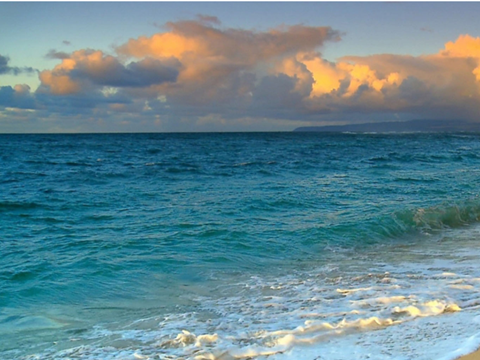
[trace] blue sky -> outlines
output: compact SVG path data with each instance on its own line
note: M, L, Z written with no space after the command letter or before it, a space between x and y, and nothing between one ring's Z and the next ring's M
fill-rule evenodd
M159 2L137 3L20 3L0 3L0 55L7 65L0 73L0 132L111 131L195 131L288 130L297 126L419 118L435 118L445 114L473 120L478 92L475 72L479 58L475 51L480 34L480 3L351 3L337 2L279 3ZM255 46L269 46L264 38L273 28L280 32L274 53L247 61L232 53L224 53L208 35L215 31L222 35L222 41L237 43L254 57ZM176 34L192 43L185 20L200 25L200 38L194 37L203 50L197 53L189 48L182 53L160 50L153 40L156 34ZM102 61L101 69L116 69L117 79L97 74L100 68L92 69L94 51ZM464 97L450 96L460 85L453 80L464 76L465 80ZM201 71L215 73L222 68L217 80L193 75L203 63ZM281 42L292 37L301 45L283 51ZM152 48L143 53L137 49L142 35ZM69 77L69 89L57 87L62 76ZM309 30L329 27L331 34L313 33ZM268 97L270 86L279 91L276 97ZM70 68L55 68L66 61L73 63ZM454 43L452 52L445 49L448 42ZM206 16L215 17L216 21L205 21ZM206 88L192 87L194 81ZM435 110L439 103L449 107ZM46 56L52 49L58 56ZM389 54L389 58L380 58L380 54ZM303 26L302 30L291 28L297 25ZM244 37L253 39L246 45ZM418 94L411 100L407 94ZM207 99L204 92L213 92ZM228 101L230 108L222 108ZM165 26L169 22L178 25Z

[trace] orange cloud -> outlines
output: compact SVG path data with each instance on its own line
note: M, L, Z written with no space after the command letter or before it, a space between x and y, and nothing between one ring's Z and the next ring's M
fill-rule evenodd
M30 91L30 86L29 86L25 84L17 84L14 86L14 90L16 94L28 94Z
M168 23L164 32L132 39L117 48L115 56L92 50L79 50L58 59L62 62L50 70L43 71L39 76L43 86L55 94L72 94L97 89L107 99L120 88L128 88L121 95L127 94L133 98L137 105L110 105L111 110L141 109L151 111L176 111L208 117L212 114L242 112L242 116L253 116L270 110L269 116L293 118L308 114L393 111L398 112L439 114L445 116L462 112L462 116L473 117L480 109L480 38L462 35L435 54L417 56L386 54L366 56L346 56L334 62L325 60L318 51L326 42L339 40L339 34L328 27L293 26L277 28L262 32L238 29L220 28L218 19L204 16L197 21L184 21Z
M124 45L118 47L117 51L121 54L140 58L148 56L162 58L176 56L180 61L194 58L217 63L227 62L241 66L253 66L262 61L266 61L278 56L282 57L289 54L294 54L300 51L311 50L322 45L326 40L338 40L340 35L329 27L311 27L299 25L271 30L267 32L258 32L234 29L218 29L204 23L196 21L182 21L167 24L168 32L156 34L150 37L140 37L136 39L131 39Z
M327 94L334 93L340 96L340 92L342 84L349 84L346 88L341 90L341 97L348 97L354 95L361 86L366 86L378 92L387 87L392 86L399 85L404 78L397 72L389 72L382 76L378 75L378 73L368 65L359 63L342 61L335 63L327 61L317 54L312 54L298 53L295 58L288 58L283 61L282 66L277 67L276 70L289 76L297 78L297 85L296 90L299 91L301 84L305 86L310 85L310 92L306 95L310 98L320 97Z
M45 70L39 75L42 85L54 94L65 95L81 92L96 86L118 86L151 88L150 93L167 97L176 101L199 105L211 102L224 102L239 96L247 101L253 88L256 76L267 74L285 60L285 66L292 66L286 59L304 51L311 52L323 45L326 40L337 41L340 34L328 27L312 27L299 25L274 29L263 32L235 29L222 29L214 27L220 23L218 19L202 15L198 21L184 21L167 23L167 31L148 37L143 36L130 40L116 49L118 57L105 54L101 51L79 50L69 54L62 54L61 63L51 70ZM297 73L299 83L297 90L306 96L310 94L313 81L304 64L299 64L303 69L303 73L291 70L290 74ZM49 54L57 54L52 49ZM136 59L127 64L128 59Z
M41 72L39 76L40 80L42 84L47 86L53 94L60 95L66 95L76 93L80 90L80 85L76 82L71 79L61 67L57 67L52 71L46 70Z
M475 76L477 81L480 82L480 37L474 38L468 35L462 35L454 42L449 42L445 44L445 50L439 53L441 56L450 57L473 58L477 61L477 67L472 71Z
M474 38L469 35L460 35L455 42L447 42L445 45L445 50L441 51L440 55L448 57L472 57L480 60L480 37Z
M292 100L295 93L302 96L303 111L320 114L329 113L347 113L356 112L369 113L394 111L420 114L434 118L439 117L460 117L474 119L480 110L480 39L463 34L456 41L447 43L444 48L436 54L417 56L386 54L361 57L355 56L344 57L335 62L327 61L314 51L297 53L284 59L274 68L273 75L286 74L295 81L295 86L290 91Z
M131 39L125 44L116 49L120 55L138 58L150 57L161 59L172 57L178 59L182 66L176 83L169 86L158 87L159 92L167 92L172 96L179 96L197 103L203 103L218 97L222 98L226 92L232 91L238 95L248 93L243 86L237 86L238 82L246 83L243 77L245 72L258 73L279 65L284 59L301 51L311 51L323 45L326 40L339 40L339 34L328 27L310 27L300 25L275 29L265 32L259 32L235 29L219 29L212 26L212 22L198 21L182 21L167 24L168 31L148 37L140 37L136 39ZM308 82L307 76L303 76L303 80Z
M335 64L327 61L321 58L322 57L306 58L305 57L301 60L312 74L314 80L314 84L310 96L319 96L339 89L341 82L342 78L345 76L344 72L339 71Z

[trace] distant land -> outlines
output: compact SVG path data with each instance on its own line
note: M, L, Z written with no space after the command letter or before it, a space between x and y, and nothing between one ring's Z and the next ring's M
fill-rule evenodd
M387 122L369 123L342 125L324 126L299 127L293 130L295 132L480 132L480 122L471 122L463 120L436 120L418 119L420 120L415 120L399 122Z

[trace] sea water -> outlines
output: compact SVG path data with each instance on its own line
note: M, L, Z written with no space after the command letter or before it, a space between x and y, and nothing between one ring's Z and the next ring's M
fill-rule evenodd
M0 359L209 359L342 360L347 359L450 360L475 349L480 343L480 134L217 133L213 134L140 134L0 135Z

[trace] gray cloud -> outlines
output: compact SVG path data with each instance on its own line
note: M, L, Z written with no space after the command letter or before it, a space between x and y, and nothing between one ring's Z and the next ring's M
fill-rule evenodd
M155 59L147 58L137 62L133 62L125 66L120 63L117 59L111 58L111 61L105 62L104 66L94 67L87 63L79 62L77 67L70 72L72 80L86 78L95 84L101 86L124 87L147 87L156 84L160 84L166 82L175 82L179 72L177 68L181 66L176 60L163 62Z
M428 32L432 33L433 31L431 28L427 27L423 27L419 29L423 32Z
M54 50L55 49L51 49L45 56L45 58L50 59L68 59L70 55L68 53Z
M180 63L176 58L161 59L146 58L123 65L118 58L96 51L88 49L76 51L71 54L59 53L53 51L49 52L50 57L62 58L63 61L52 70L46 70L40 73L40 77L42 89L49 90L56 95L63 95L86 92L90 92L104 86L117 87L132 87L147 88L153 85L158 85L167 82L175 82L179 73Z
M0 87L0 106L7 107L22 109L31 109L35 108L35 100L29 90L29 87L25 85L18 85L13 88L10 86L6 86Z
M10 69L8 65L9 59L10 58L6 57L0 55L0 74L10 73Z
M3 74L9 74L18 75L21 73L34 73L35 71L36 70L30 67L22 67L24 68L16 67L12 67L8 65L9 61L10 61L9 57L0 55L0 75Z
M254 113L259 113L265 116L270 116L284 118L298 117L300 111L301 114L302 104L302 95L294 90L296 83L295 79L284 74L279 74L277 75L267 76L263 77L252 93L251 116Z
M221 22L216 16L212 16L199 14L198 13L197 18L201 23L208 24L220 25L221 23Z

